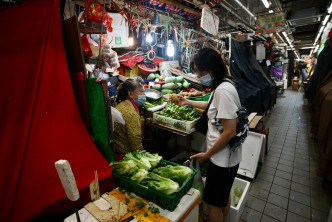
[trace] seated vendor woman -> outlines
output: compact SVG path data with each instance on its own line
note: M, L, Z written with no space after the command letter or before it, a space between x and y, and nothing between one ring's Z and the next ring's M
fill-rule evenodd
M143 87L144 83L140 77L136 79L128 79L124 82L118 87L118 94L116 100L117 104L115 108L121 113L123 118L125 122L125 126L119 123L114 123L114 147L117 154L117 159L123 159L120 157L128 153L137 150L143 150L142 142L142 138L141 121L138 108L139 106L143 106L146 100L146 98Z

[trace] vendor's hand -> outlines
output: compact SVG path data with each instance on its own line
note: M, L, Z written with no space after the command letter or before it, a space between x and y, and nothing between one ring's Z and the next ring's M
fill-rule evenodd
M178 98L176 99L174 99L172 95L171 100L177 105L181 106L185 105L189 105L189 101L186 99L181 95L177 95L173 94Z
M202 153L200 153L190 156L190 159L196 159L196 161L200 162L204 162L210 158L206 152Z
M96 82L101 82L103 79L103 77L98 77L96 80Z

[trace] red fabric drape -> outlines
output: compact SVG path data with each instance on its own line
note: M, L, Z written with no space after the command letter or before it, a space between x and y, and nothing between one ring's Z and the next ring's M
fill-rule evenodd
M72 204L66 197L53 163L60 159L66 159L70 162L79 190L86 190L89 184L94 178L94 170L98 170L101 186L110 190L115 184L108 178L112 175L107 163L91 140L78 110L73 91L67 66L62 34L59 4L59 0L30 0L9 9L0 12L1 33L0 38L1 65L0 96L0 195L2 204L0 210L0 221L26 221L42 214L57 213L64 210L72 209ZM81 203L89 200L88 192L84 192L80 199Z

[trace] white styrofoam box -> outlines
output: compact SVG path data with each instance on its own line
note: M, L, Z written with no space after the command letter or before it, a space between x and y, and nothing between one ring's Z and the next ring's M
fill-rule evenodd
M196 131L192 134L191 148L196 151L201 152L205 152L206 150L206 136ZM186 137L179 135L177 135L177 145L179 146L186 147Z
M250 182L235 177L235 179L233 185L231 189L231 194L230 192L231 198L231 206L229 214L226 220L228 222L238 222L245 207L246 202L248 198L248 194L249 190ZM234 204L235 199L234 190L236 188L241 188L243 191L243 193L236 207Z
M227 222L238 222L245 207L246 201L247 203L249 189L250 185L250 182L243 180L239 178L235 177L231 190L230 194L231 198L231 204L229 214L226 219ZM239 188L243 190L243 193L239 201L237 206L235 206L235 199L234 190L235 188ZM205 215L209 215L208 208L205 202L203 202L203 212ZM205 184L205 178L203 178L204 186Z
M246 139L242 145L242 159L240 163L239 168L237 173L246 177L253 179L255 176L259 159L260 158L263 140L263 134L261 134L249 131L248 135Z

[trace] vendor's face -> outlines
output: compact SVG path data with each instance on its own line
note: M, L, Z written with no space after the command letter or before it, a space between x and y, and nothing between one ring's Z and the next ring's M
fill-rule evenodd
M194 63L194 72L197 76L199 78L208 74L212 75L210 76L213 77L213 73L208 71L200 71Z
M132 92L128 92L129 99L130 98L134 100L137 100L138 99L138 95L145 95L145 93L144 88L140 85Z

